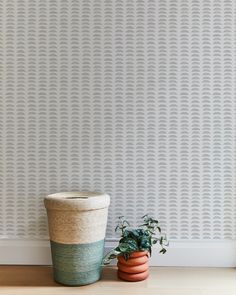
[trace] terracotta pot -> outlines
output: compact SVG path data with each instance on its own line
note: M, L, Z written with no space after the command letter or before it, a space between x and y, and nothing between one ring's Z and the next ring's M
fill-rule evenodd
M131 254L129 259L126 261L123 256L118 257L118 261L117 265L118 269L118 277L123 280L128 281L139 281L144 280L148 277L149 273L149 267L148 263L149 253L146 251L138 251L140 252L135 252Z
M131 282L135 282L140 281L147 279L149 275L149 271L148 270L145 272L134 274L130 274L123 272L119 270L118 271L118 277L123 280Z
M132 266L141 265L148 262L148 256L146 255L138 257L134 258L131 258L126 261L123 256L118 257L118 262L122 264Z

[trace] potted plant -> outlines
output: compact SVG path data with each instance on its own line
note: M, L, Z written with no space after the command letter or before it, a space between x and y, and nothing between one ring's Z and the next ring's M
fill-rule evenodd
M169 246L165 235L162 234L159 224L158 220L154 219L148 215L144 215L142 218L143 222L138 228L131 228L129 223L123 216L119 217L119 221L116 227L115 231L120 233L120 238L118 246L112 250L105 256L103 260L103 264L106 265L110 263L112 259L117 259L118 275L119 278L128 281L139 281L144 280L149 276L149 271L148 260L152 253L152 247L154 244L158 244L162 247L159 252L163 254L166 252L166 246Z

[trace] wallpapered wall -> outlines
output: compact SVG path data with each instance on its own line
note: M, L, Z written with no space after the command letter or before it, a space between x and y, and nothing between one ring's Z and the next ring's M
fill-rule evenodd
M216 239L233 239L235 235L235 131L236 77L235 73L236 43L236 3L232 0L3 0L0 4L0 205L0 238L47 238L46 214L43 205L43 196L49 193L72 190L96 190L108 192L112 196L107 237L114 237L114 227L118 215L126 215L134 224L139 222L139 217L147 212L159 217L162 225L171 239L205 240Z

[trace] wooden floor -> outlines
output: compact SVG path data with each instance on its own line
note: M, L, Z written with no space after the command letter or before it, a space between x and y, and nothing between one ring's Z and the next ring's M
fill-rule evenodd
M74 294L81 295L119 295L177 295L236 295L236 269L232 268L182 268L160 267L151 268L151 275L146 281L135 283L124 282L117 279L116 274L116 269L113 267L106 267L103 272L102 280L92 285L80 287L68 287L62 286L54 282L52 276L52 271L51 267L33 266L0 266L0 294L3 295L7 294L12 295L19 294L26 295L30 294L35 295L62 295Z

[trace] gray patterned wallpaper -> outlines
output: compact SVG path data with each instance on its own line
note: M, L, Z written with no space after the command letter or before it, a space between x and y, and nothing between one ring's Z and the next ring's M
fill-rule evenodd
M236 6L233 0L4 0L0 2L0 204L0 237L5 238L45 238L47 234L45 212L42 201L45 194L70 190L102 190L112 195L109 220L108 237L114 237L113 229L118 215L125 215L134 223L139 223L138 217L148 212L158 216L171 239L233 239L235 235L235 138L236 37Z

